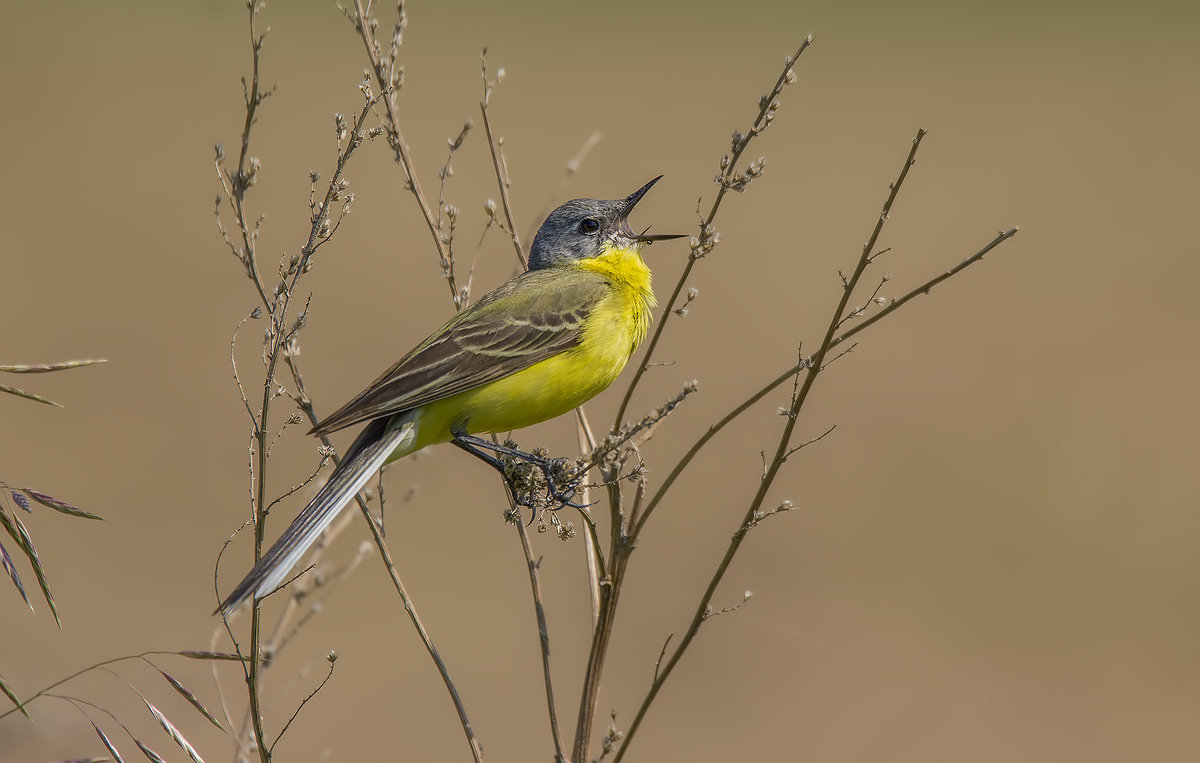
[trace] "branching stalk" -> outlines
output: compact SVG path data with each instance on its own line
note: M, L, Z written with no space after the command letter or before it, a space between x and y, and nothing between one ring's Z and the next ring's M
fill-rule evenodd
M527 265L527 261L514 219L509 193L511 182L508 175L507 166L502 154L502 141L497 141L493 134L489 112L490 98L492 91L502 78L503 68L498 72L495 80L489 82L487 76L486 47L481 55L481 73L484 89L480 104L481 112L501 199L501 205L505 214L509 234L520 266L523 271Z
M550 665L550 647L548 630L538 573L538 562L533 558L529 537L525 525L519 518L512 523L520 539L526 562L531 585L541 650L545 688L551 734L555 749L555 763L567 763L562 746Z
M698 604L689 626L666 662L657 669L651 685L626 734L624 742L613 761L618 763L623 757L655 698L708 617L715 592L748 533L762 518L762 505L780 470L793 450L791 442L801 411L818 376L826 365L825 360L831 348L891 313L918 294L926 293L936 285L981 259L986 253L1016 233L1016 228L1002 232L985 247L950 270L932 279L893 303L872 318L839 335L837 331L846 316L847 306L866 268L870 264L874 247L890 214L891 208L914 160L925 130L918 131L904 165L890 190L870 237L864 246L852 275L845 280L842 296L833 312L821 344L815 353L775 379L707 432L678 464L668 480L673 481L701 447L722 427L772 389L799 373L803 376L793 395L775 451L748 507ZM663 493L661 488L650 505L655 505Z
M405 22L402 5L393 36L392 58L385 67L381 50L374 33L376 24L361 0L355 0L353 22L363 42L375 83L382 95L387 118L385 125L389 142L405 175L405 188L411 192L426 223L439 255L439 262L447 262L452 258L439 231L437 221L426 199L408 146L400 126L397 102L397 84L394 57ZM453 297L457 300L460 291L451 271L446 279Z
M763 132L773 119L779 106L778 97L785 86L795 81L792 66L813 41L809 35L786 62L769 94L760 99L758 114L748 134L734 133L730 153L721 160L721 173L717 179L719 188L707 215L700 223L698 236L692 240L690 256L676 284L618 409L612 428L612 432L619 432L634 392L651 361L660 339L695 263L715 248L719 237L712 224L728 191L741 190L762 172L762 160L743 170L737 169L743 153L752 140ZM630 534L616 465L610 468L602 466L601 473L608 486L611 522L611 537L608 558L609 578L602 581L600 608L585 673L572 759L578 763L587 761L591 735L598 703L600 678L612 633L619 596L636 538Z
M695 264L715 246L718 240L713 224L721 204L730 189L744 190L744 184L739 187L733 184L742 154L753 139L762 133L773 119L778 105L777 99L784 87L795 79L792 68L801 55L812 43L813 38L809 34L787 61L769 95L760 99L758 116L747 134L735 133L731 155L722 160L722 171L718 178L718 190L708 213L699 226L698 236L692 240L692 251L675 285L651 337L641 363L637 367L619 407L613 425L614 431L619 428L625 416L634 392L644 374L651 365L652 358L667 324L677 308L679 297Z

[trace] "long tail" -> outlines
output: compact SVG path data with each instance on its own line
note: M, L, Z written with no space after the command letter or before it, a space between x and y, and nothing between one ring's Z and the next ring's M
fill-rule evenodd
M344 458L321 490L220 605L217 611L228 616L250 597L261 598L282 584L289 573L330 524L395 450L407 439L414 439L415 426L411 416L403 414L387 419L377 420L368 425L354 442Z

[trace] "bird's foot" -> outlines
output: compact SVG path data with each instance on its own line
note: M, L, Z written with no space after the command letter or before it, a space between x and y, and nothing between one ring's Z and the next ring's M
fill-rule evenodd
M531 452L522 451L512 439L499 444L464 433L456 433L452 442L498 470L511 490L515 504L531 509L534 515L546 509L556 511L564 507L583 509L591 505L579 503L575 500L582 488L584 472L578 460L563 458L551 458L547 450L539 448Z
M564 458L551 458L547 450L539 448L530 453L520 451L512 441L506 441L505 445L509 452L500 454L498 459L503 466L502 473L513 494L515 502L536 512L543 509L556 511L564 507L585 508L591 505L576 502L584 481L579 473L576 460Z

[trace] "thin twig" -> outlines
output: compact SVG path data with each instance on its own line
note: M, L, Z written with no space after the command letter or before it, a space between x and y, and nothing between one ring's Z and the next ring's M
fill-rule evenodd
M250 42L251 46L251 79L248 84L243 78L243 86L246 111L241 138L241 145L236 173L231 176L221 172L222 152L218 146L216 159L218 175L222 180L226 196L235 214L242 236L241 256L246 273L255 286L264 305L270 310L271 303L258 272L255 248L255 236L247 222L245 206L245 192L255 181L257 173L257 161L250 157L250 137L253 125L257 122L257 108L274 92L274 88L265 92L260 89L260 56L266 35L256 34L255 17L262 7L260 0L252 0L248 4Z
M297 707L280 732L273 743L269 746L268 754L272 754L275 747L283 737L303 709L316 695L332 677L337 657L336 652L330 652L327 658L329 665L329 669L327 674L317 687L312 690Z
M405 175L405 186L412 194L422 214L438 252L439 262L447 262L450 256L439 232L436 220L425 198L407 143L401 130L396 99L398 82L395 66L395 59L405 22L402 6L394 29L391 47L386 66L374 32L376 23L360 0L355 0L352 21L363 42L376 85L381 93L387 116L386 128L390 144ZM451 277L446 279L453 295L459 295L458 287Z
M603 566L599 544L589 506L591 502L591 488L584 482L580 500L582 507L578 511L587 526L588 530L584 537L586 567L593 629L598 622L600 601L600 580ZM578 449L580 453L592 452L597 444L584 408L576 408Z
M796 368L777 379L780 383L803 369L803 381L795 393L773 456L742 519L698 604L689 626L663 668L655 677L626 734L625 742L613 762L619 763L645 717L657 694L680 660L711 611L711 602L716 590L750 530L763 516L761 507L769 490L792 450L790 443L798 418L811 390L825 363L825 357L836 341L846 338L881 317L886 311L876 315L872 321L860 324L840 337L836 333L846 313L847 306L871 258L871 253L890 214L891 208L914 160L925 131L919 130L902 169L894 182L870 237L864 246L853 274L848 278L839 302L833 311L822 342L812 357L801 361ZM981 258L983 254L1014 233L1016 229L1001 235L987 247L952 270L928 282L928 289ZM791 503L784 503L779 510L792 510Z
M256 319L261 316L262 309L256 306L236 327L231 338L230 353L230 362L233 375L238 391L252 426L255 419L255 414L251 408L243 385L239 376L236 358L236 342L239 331L249 319Z
M494 137L489 114L490 97L493 90L503 78L504 69L498 70L496 77L492 82L487 79L486 46L481 53L481 75L483 82L483 93L480 103L480 108L500 194L502 207L507 221L508 231L519 263L522 270L526 268L527 262L514 219L509 192L511 184L502 154L503 138L498 141Z
M759 401L804 369L812 359L806 358L802 362L792 366L773 378L716 422L692 445L659 486L633 530L632 535L637 536L646 522L679 476L705 446L726 426ZM831 346L842 343L902 306L914 297L928 293L938 284L967 267L980 261L984 255L1018 232L1018 227L1001 232L980 250L950 270L927 281L891 303L879 313L868 320L853 327L833 340Z
M416 631L436 667L451 698L470 747L475 761L481 763L483 759L482 748L473 730L460 695L449 673L448 669L431 639L399 575L389 549L377 523L371 515L367 504L360 494L355 499L365 519L389 576ZM297 386L303 412L315 427L318 421L313 404L304 390L303 381L292 357L287 357L286 361L291 369ZM325 435L320 438L327 447L333 447ZM339 460L334 456L335 465Z
M311 226L304 246L280 270L280 284L269 294L258 269L255 246L262 218L251 226L247 217L246 192L256 181L260 166L258 160L250 156L251 134L259 106L273 91L262 92L259 82L260 58L264 36L257 33L256 18L263 5L257 0L248 3L248 22L251 50L251 78L243 83L246 110L237 170L231 174L223 169L224 153L218 144L215 165L225 198L233 211L241 237L240 249L233 244L217 213L217 224L225 243L238 255L270 318L263 350L265 365L261 403L257 413L250 411L253 421L252 444L252 493L255 563L261 558L265 536L265 518L269 507L267 495L267 462L270 450L268 442L271 401L280 394L275 377L280 355L292 355L291 348L307 314L307 305L290 329L285 330L289 307L299 278L309 269L312 255L335 234L354 197L345 191L349 183L341 177L353 153L373 132L364 135L363 124L380 95L372 95L364 80L364 104L348 133L342 115L336 115L338 148L336 167L321 203L314 205L310 199ZM256 601L251 610L249 662L244 666L248 697L248 719L253 728L253 743L261 763L270 762L270 749L266 746L261 707L260 685L262 668L261 613ZM335 221L330 215L331 205L339 200L343 206ZM226 621L226 627L235 646L240 650ZM238 379L239 392L246 397Z
M806 441L800 445L793 447L784 454L783 459L785 460L798 451L808 446L816 443L822 440L836 429L836 425L831 425L826 431L821 434ZM825 366L828 367L828 362Z
M469 301L470 278L466 288L458 287L455 272L454 239L458 214L458 209L454 205L446 203L445 194L447 181L453 173L452 161L454 153L460 149L473 126L472 120L467 119L457 137L448 139L448 151L446 161L437 174L440 180L437 206L438 210L436 221L440 237L445 245L446 258L440 262L443 278L447 280L452 290L452 301L457 312L465 309ZM442 233L444 227L449 228ZM446 218L443 222L443 213Z
M557 716L550 665L550 646L547 623L542 598L538 573L539 565L533 558L530 542L525 525L518 516L517 521L512 522L520 539L529 574L540 643L549 720L555 751L555 763L567 763L564 755Z
M615 416L613 428L618 428L623 420L635 390L647 369L665 328L676 308L679 296L696 262L709 253L720 239L712 225L728 190L744 190L744 184L739 187L733 184L738 175L737 167L743 152L752 140L763 132L773 119L778 105L777 99L785 86L796 80L792 68L800 56L811 45L813 37L809 34L787 61L769 95L760 98L758 116L747 134L734 133L732 153L722 159L722 171L718 178L719 188L707 216L701 222L698 236L692 240L692 251L675 285L649 342L641 363L637 367Z
M264 306L272 315L272 322L276 320L274 313L276 305L268 296L258 272L253 235L247 222L245 206L245 193L257 173L257 163L251 163L251 173L247 174L251 131L256 119L256 109L268 95L260 93L259 80L260 54L264 37L256 35L255 19L262 5L256 0L248 2L249 28L252 56L252 78L245 97L246 109L237 174L229 181L234 191L231 200L242 235L244 263L247 273L258 292ZM261 763L270 763L270 754L264 743L265 733L260 705L260 611L256 604L251 613L249 662L244 664L248 698L248 713ZM254 560L256 564L261 558L265 527L261 513L266 501L265 485L266 453L266 422L273 381L273 360L265 378L263 401L254 425L258 457L257 469L258 485L255 506L254 541Z
M739 160L749 143L769 126L779 106L777 99L784 87L796 80L792 67L813 40L809 35L789 58L769 94L760 98L758 115L747 134L734 132L730 154L720 159L721 173L717 178L719 187L707 217L701 220L698 236L692 240L689 258L675 285L661 317L623 397L612 426L612 431L619 431L634 392L651 361L665 328L678 305L679 297L696 262L712 251L720 239L713 222L728 190L743 191L748 183L762 173L764 160L753 163L743 171L738 169ZM594 632L584 679L572 759L580 763L587 760L591 734L599 695L599 681L613 626L620 592L635 539L628 534L616 466L602 471L609 486L611 524L610 577L602 593L600 616Z
M839 344L872 325L901 307L915 297L929 293L934 287L968 267L980 261L993 249L1019 232L1019 226L998 232L994 239L978 251L955 266L922 284L899 298L894 299L880 312L833 339L830 346Z

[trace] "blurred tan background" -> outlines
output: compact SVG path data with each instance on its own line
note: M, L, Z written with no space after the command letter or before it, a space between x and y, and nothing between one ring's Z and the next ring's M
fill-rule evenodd
M821 380L801 436L837 431L790 464L773 495L801 508L757 528L717 596L718 607L755 595L738 613L710 620L653 709L629 760L982 761L1191 761L1200 756L1200 509L1195 296L1200 269L1193 227L1200 190L1197 10L1193 4L991 3L690 3L650 10L641 5L411 2L402 124L430 194L449 138L478 113L480 48L508 72L492 107L513 179L512 200L526 236L550 205L574 196L618 197L665 173L634 219L661 232L694 231L696 197L711 201L718 159L805 33L815 34L775 124L749 152L768 157L767 175L721 209L722 246L692 274L701 296L672 327L633 407L645 411L693 377L702 386L646 451L656 476L712 421L793 361L798 340L813 343L919 125L931 131L883 238L892 297L972 253L1003 227L1022 231L987 259L874 329ZM213 627L212 561L246 512L248 426L229 371L229 337L256 297L212 225L212 142L235 149L243 116L239 80L249 65L243 7L233 2L19 4L0 26L0 251L2 364L105 356L107 366L7 380L67 404L63 411L2 395L1 480L42 489L107 517L94 525L41 510L29 520L63 616L62 630L1 583L0 673L23 696L89 663L146 649L206 649ZM392 503L388 533L403 576L453 671L491 762L551 759L527 577L492 473L450 448L390 471L390 495L418 489L411 504ZM341 653L335 676L276 750L280 760L467 760L467 748L440 683L373 558L334 593L269 674L268 727L276 730L324 672L327 649ZM301 361L319 412L332 411L451 312L429 239L382 141L361 151L348 172L359 202L305 284L315 293ZM664 637L682 630L743 509L779 428L783 393L763 402L695 465L636 553L600 700L626 727L648 683ZM331 173L333 112L354 112L365 58L351 28L329 3L270 4L263 80L278 84L254 135L264 169L250 204L267 216L260 251L265 272L305 238L308 169ZM557 688L570 733L589 624L577 543L540 537ZM65 703L44 699L31 707L36 725L12 716L0 721L0 759L33 762L103 753L88 723ZM481 128L459 153L447 196L463 210L459 245L467 264L495 186ZM62 689L108 707L173 761L182 757L119 679L100 673ZM232 747L142 665L119 669L188 732L209 761L229 759ZM314 443L293 427L273 460L273 493L289 487L315 465ZM513 274L508 241L489 233L474 272L476 296ZM683 267L685 246L657 245L648 254L662 297ZM217 697L205 666L162 660L211 706ZM574 429L560 420L519 436L569 453ZM603 137L565 187L564 164L595 130ZM249 565L244 539L226 555L226 587ZM242 333L242 373L254 373L258 325ZM609 393L589 406L594 421L609 422L619 398ZM366 531L357 523L331 553L346 559ZM239 673L219 671L238 708Z

